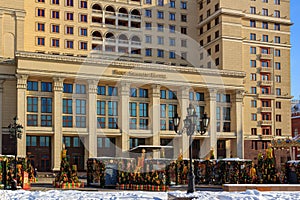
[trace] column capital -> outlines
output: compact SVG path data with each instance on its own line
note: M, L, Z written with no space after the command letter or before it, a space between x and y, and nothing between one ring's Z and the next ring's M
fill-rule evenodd
M53 77L54 83L54 85L53 90L56 91L62 91L63 89L63 82L65 78L61 77Z
M177 96L181 99L189 99L189 92L191 88L192 87L185 86L181 86L183 87L180 87L178 91L178 95Z
M160 90L161 86L157 84L153 84L155 85L151 85L152 90L151 93L152 97L160 98Z
M26 89L27 85L27 80L29 76L26 74L16 74L17 80L17 89Z
M245 91L240 89L241 90L235 90L235 101L238 102L242 102L245 94Z
M94 79L86 81L88 82L88 90L89 88L88 92L91 94L96 94L97 93L97 89L98 83L100 81Z
M121 95L122 96L129 96L130 89L130 85L131 85L129 82L125 81L121 81L118 86L119 90L119 92Z
M218 90L214 88L210 88L209 90L208 88L208 93L207 97L209 100L210 101L216 101L217 92Z

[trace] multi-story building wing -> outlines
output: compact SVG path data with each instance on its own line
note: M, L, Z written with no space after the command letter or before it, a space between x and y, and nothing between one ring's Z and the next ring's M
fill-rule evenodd
M173 118L176 112L184 119L189 102L195 106L197 114L201 115L205 112L210 116L210 125L207 134L193 137L193 158L205 158L212 148L217 158L231 157L254 158L260 150L264 149L273 137L284 137L290 134L290 34L289 1L213 0L198 1L176 0L121 0L117 1L87 0L42 0L0 2L0 24L3 28L0 37L1 76L0 99L2 115L0 119L2 146L2 154L13 154L15 149L10 140L6 126L16 114L24 127L23 138L18 141L18 155L29 157L41 171L59 170L60 154L63 144L67 148L70 162L78 165L78 170L83 170L85 161L90 157L101 156L128 156L129 151L139 145L172 146L164 152L154 151L152 157L164 156L175 159L181 153L188 158L188 141L186 135L179 136L174 133ZM283 161L285 155L279 155L279 163Z

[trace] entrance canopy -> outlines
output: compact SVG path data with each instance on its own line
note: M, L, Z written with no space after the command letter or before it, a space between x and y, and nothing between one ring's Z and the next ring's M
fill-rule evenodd
M133 148L128 151L130 152L137 153L141 153L143 152L143 148L146 152L153 152L154 150L169 149L173 148L173 146L162 146L156 145L158 146L154 145L140 145L138 146Z

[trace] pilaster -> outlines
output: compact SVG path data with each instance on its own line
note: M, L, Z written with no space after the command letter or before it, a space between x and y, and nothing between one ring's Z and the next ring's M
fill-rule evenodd
M25 110L27 102L26 99L26 95L27 83L28 75L20 74L18 74L16 75L17 79L17 113L18 123L23 125L24 129L23 130L23 135L21 139L19 139L17 143L18 143L17 154L18 156L25 157L26 155L26 110Z
M243 103L244 91L242 90L236 90L235 93L235 100L234 98L235 104L235 111L236 117L235 115L236 121L236 128L235 126L236 132L236 151L235 155L240 158L244 158L244 144L243 125L243 112L242 114L243 108Z
M184 124L183 120L186 118L187 114L187 109L189 105L189 87L181 87L179 91L178 92L178 97L180 109L180 111L179 115L181 119L180 120L180 124L179 129L182 129ZM189 159L189 139L186 133L183 133L181 137L177 140L179 140L178 148L173 148L179 152L174 152L174 155L177 155L182 154L183 158Z
M97 90L98 80L89 80L88 83L88 110L88 128L89 126L88 147L89 153L88 157L97 157L97 112L96 113L97 107Z
M64 78L60 77L54 77L53 79L54 83L53 92L54 90L53 106L54 110L53 115L54 135L53 140L53 148L52 152L53 166L53 171L58 171L60 168L61 156L63 135L62 132L62 104L63 84Z
M116 152L117 156L123 156L129 149L129 103L130 83L125 81L121 81L123 82L120 82L118 87L119 89L119 96L120 94L119 103L119 109L120 113L119 118L119 126L121 134L121 147L115 149L118 151Z
M155 145L160 145L160 85L152 85L152 89L150 93L151 97L150 113L152 125L152 133L153 135L152 140L152 144ZM158 152L154 152L153 157L155 158L159 158L160 156L160 152L156 151Z
M1 147L0 150L0 154L2 154L2 134L3 134L2 130L3 124L2 125L3 119L3 114L2 116L3 112L3 83L6 81L1 79L0 82L0 143Z

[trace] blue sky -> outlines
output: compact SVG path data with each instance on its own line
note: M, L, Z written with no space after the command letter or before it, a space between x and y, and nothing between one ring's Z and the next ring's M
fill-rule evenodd
M300 48L300 39L299 41L300 33L300 13L298 13L300 10L300 1L298 0L291 0L291 19L294 24L291 29L291 42L292 46L291 57L291 79L292 97L293 95L295 99L300 99Z

